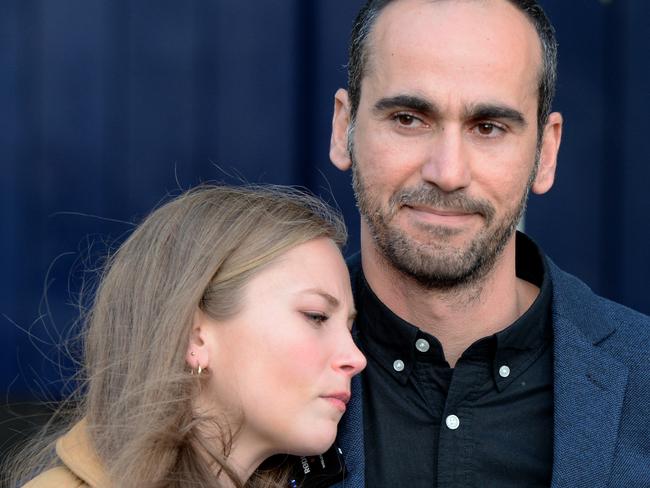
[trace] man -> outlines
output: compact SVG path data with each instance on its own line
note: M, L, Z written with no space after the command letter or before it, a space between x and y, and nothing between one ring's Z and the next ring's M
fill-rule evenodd
M403 487L606 487L650 486L650 318L595 296L582 282L558 269L527 236L515 232L530 191L543 195L553 185L563 117L550 109L555 84L556 44L552 27L535 0L370 0L359 14L351 37L348 89L336 92L330 158L341 171L351 169L361 220L361 254L349 264L359 313L355 326L358 343L368 358L368 367L357 382L338 437L350 472L343 486Z

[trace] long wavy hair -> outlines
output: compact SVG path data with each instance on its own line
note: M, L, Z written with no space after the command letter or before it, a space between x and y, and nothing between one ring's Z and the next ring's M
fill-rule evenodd
M41 472L60 463L54 452L55 439L81 419L86 419L90 440L115 487L160 487L219 486L215 468L236 487L287 486L288 464L258 469L245 484L239 479L228 464L228 454L237 426L222 425L217 417L206 418L196 413L192 405L200 387L200 379L189 373L185 358L194 314L199 308L216 320L227 318L238 312L245 286L256 273L291 248L315 238L328 237L342 247L346 239L346 230L340 215L318 199L297 190L284 187L250 187L202 186L189 191L162 206L149 215L108 261L90 309L84 320L82 369L79 392L67 405L74 405L73 409L60 409L56 418L9 466L12 486L18 486ZM205 438L205 431L222 433L219 439ZM206 421L215 424L204 430ZM221 371L210 374L229 374Z

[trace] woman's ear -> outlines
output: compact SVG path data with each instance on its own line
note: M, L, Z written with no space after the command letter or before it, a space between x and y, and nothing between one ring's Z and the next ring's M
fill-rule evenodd
M188 346L186 353L186 362L191 370L206 369L209 364L209 348L208 343L205 339L205 334L207 334L209 320L205 313L199 309L194 314L193 321Z
M351 161L348 149L348 132L350 121L350 115L348 94L346 90L342 89L338 89L334 98L334 112L332 122L332 129L330 147L330 158L332 162L339 170L346 171L351 167Z

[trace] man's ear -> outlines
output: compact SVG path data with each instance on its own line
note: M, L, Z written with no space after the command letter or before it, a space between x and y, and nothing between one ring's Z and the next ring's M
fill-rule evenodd
M547 192L553 186L557 164L557 157L561 141L563 121L562 115L557 112L553 112L549 116L543 132L540 153L540 160L537 174L531 188L534 194L542 194Z
M204 337L208 330L209 319L205 313L199 309L194 314L192 326L188 345L186 353L186 362L190 369L197 370L199 366L204 370L209 366L209 356L208 345Z
M352 164L348 150L348 132L350 121L350 111L348 94L346 90L342 89L338 89L334 98L334 112L332 122L332 131L330 145L330 158L333 164L340 170L345 171L349 169Z

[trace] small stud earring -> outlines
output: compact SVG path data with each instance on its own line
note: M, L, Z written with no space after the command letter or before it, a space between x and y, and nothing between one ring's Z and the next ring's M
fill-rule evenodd
M195 351L191 351L190 354L192 356L196 356L196 352Z

